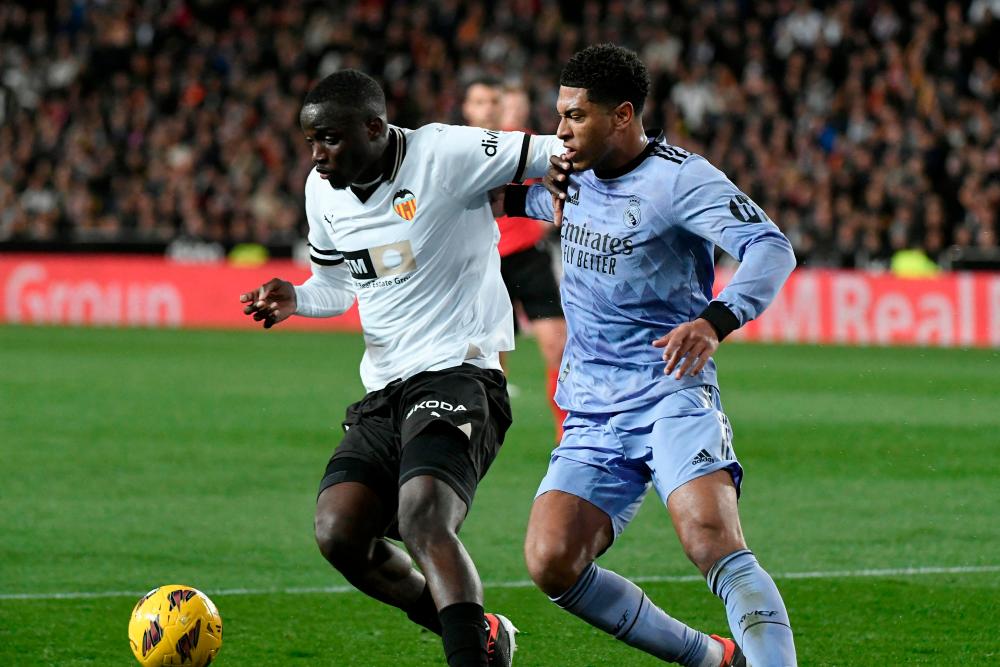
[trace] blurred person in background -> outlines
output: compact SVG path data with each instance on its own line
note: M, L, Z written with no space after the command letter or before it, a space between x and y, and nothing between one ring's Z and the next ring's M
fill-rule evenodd
M501 271L504 282L515 308L514 323L516 333L519 329L518 310L529 322L546 366L547 394L555 419L556 441L561 437L563 421L566 415L553 400L566 338L566 326L560 302L558 282L546 242L547 227L536 219L503 216L496 218L501 237L498 248L501 256ZM466 87L461 107L463 119L468 125L494 130L529 132L525 125L530 107L517 91L506 92L499 80L487 77L474 78ZM505 126L504 117L517 125ZM510 103L509 110L504 104L505 98Z
M460 109L461 82L477 71L522 82L534 103L536 130L548 131L558 65L585 44L609 41L642 50L653 79L645 123L664 128L669 140L706 155L781 223L794 220L797 256L802 266L884 267L884 252L872 252L876 235L887 248L897 208L940 197L945 217L924 242L923 210L916 208L914 248L926 245L929 256L959 245L998 253L997 235L979 223L975 205L1000 210L1000 26L994 0L907 3L801 0L794 2L631 2L541 3L537 2L339 3L294 0L276 5L126 0L114 3L13 1L0 3L0 107L0 177L18 196L40 171L57 196L55 209L26 209L18 202L0 212L0 242L148 241L195 235L208 242L287 243L287 219L277 222L246 206L258 186L277 177L275 196L300 235L306 228L297 184L309 167L292 145L298 107L311 71L324 75L342 67L363 67L385 83L390 117L410 128L453 115ZM880 201L865 235L849 215L825 216L842 196L853 213ZM141 183L146 197L111 186L122 172ZM191 202L210 211L202 224L186 225L182 219ZM687 107L675 108L670 99L676 87L696 93ZM882 174L878 195L864 195L874 174ZM160 156L173 155L167 170Z
M531 98L523 86L515 84L504 85L501 100L500 130L531 132Z

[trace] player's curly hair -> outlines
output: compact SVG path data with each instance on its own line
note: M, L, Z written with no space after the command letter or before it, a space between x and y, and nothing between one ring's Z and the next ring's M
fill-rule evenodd
M560 79L560 85L570 87L586 89L590 101L594 103L614 107L626 101L631 102L636 114L641 114L650 86L650 78L647 69L634 51L609 43L604 43L587 47L573 55L563 69Z
M345 108L358 110L370 116L384 116L386 112L386 102L384 93L377 81L365 73L355 69L343 69L335 72L324 78L311 89L306 96L303 105L332 103Z

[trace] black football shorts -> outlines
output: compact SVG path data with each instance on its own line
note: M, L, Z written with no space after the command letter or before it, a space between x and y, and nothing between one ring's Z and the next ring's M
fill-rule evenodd
M501 274L511 300L520 303L528 320L563 317L558 283L553 269L551 256L541 241L539 245L514 253L501 258ZM515 331L517 324L515 317Z
M470 507L476 489L498 452L512 420L505 379L501 371L464 364L450 369L422 372L406 380L393 382L382 389L368 394L360 401L348 407L343 424L345 435L329 460L318 493L335 484L349 481L360 482L373 489L388 507L397 507L399 487L411 477L429 475L447 482ZM407 448L412 441L432 425L447 425L464 434L462 438L418 439L414 447Z

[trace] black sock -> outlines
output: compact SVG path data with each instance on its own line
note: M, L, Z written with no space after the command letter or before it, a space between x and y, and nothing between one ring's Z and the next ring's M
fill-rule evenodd
M451 605L439 611L444 649L449 667L488 667L486 648L487 633L483 607L470 601Z
M408 608L404 610L411 621L438 635L442 635L442 627L440 619L428 585L425 586L420 596Z

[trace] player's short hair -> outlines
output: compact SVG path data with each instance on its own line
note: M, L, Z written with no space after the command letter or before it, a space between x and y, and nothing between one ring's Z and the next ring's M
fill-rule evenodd
M609 43L604 43L587 47L573 55L563 69L560 79L560 86L586 89L590 101L594 103L614 107L626 101L631 102L636 114L641 114L650 86L650 78L647 69L634 51Z
M467 81L463 93L463 99L467 98L469 92L473 86L480 85L503 90L503 83L499 78L489 75L479 75Z
M302 106L331 103L346 108L354 108L365 113L367 117L377 116L382 117L386 112L386 104L385 95L381 87L375 79L361 71L353 69L343 69L330 74L314 86L306 96Z

